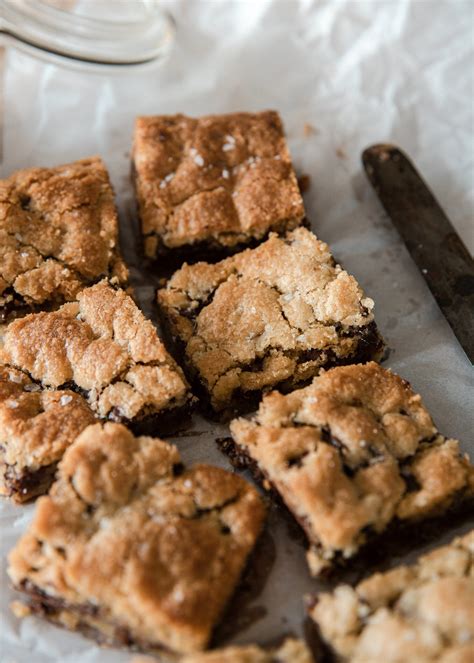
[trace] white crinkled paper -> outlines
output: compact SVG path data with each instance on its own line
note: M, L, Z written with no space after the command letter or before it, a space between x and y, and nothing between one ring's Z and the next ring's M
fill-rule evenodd
M100 153L111 171L120 207L124 248L144 310L153 316L151 304L155 284L137 266L129 174L129 152L134 115L183 112L195 114L276 108L282 113L296 169L311 176L312 186L305 199L315 233L330 244L335 255L356 277L376 303L376 319L392 350L387 365L407 378L422 395L440 430L461 440L464 450L473 449L472 414L474 410L471 366L388 218L384 215L360 167L361 149L375 142L395 142L407 151L423 174L466 243L474 248L473 209L473 5L470 0L288 1L172 0L164 2L178 23L177 40L169 58L157 67L128 74L86 73L43 63L9 47L5 62L2 178L17 168L57 164ZM32 618L18 621L7 608L13 597L6 580L6 556L32 515L34 506L14 506L0 502L2 571L0 663L119 663L130 660L130 654L101 649L85 639ZM268 641L286 632L302 633L304 614L302 596L319 586L307 573L302 545L293 539L285 521L272 512L269 533L275 544L276 557L263 591L242 616L256 614L250 626L235 635L234 642ZM216 449L213 439L227 431L198 419L194 428L207 434L175 440L187 461L202 460L228 467L227 461ZM451 539L449 531L439 542Z

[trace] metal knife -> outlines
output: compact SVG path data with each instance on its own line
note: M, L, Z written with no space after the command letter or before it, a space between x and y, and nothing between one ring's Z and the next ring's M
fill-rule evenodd
M378 144L365 149L362 155L362 162L368 177L384 208L403 239L413 259L420 270L439 306L471 362L474 363L474 260L431 191L406 155L398 147L388 144Z

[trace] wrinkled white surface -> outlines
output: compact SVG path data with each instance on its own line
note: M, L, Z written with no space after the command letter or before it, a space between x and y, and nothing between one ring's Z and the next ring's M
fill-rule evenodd
M360 168L360 152L372 142L396 142L410 154L468 246L474 247L473 214L473 6L471 1L294 1L227 2L177 1L166 2L178 22L177 41L169 59L157 68L125 75L86 74L43 64L10 48L6 62L4 142L2 177L15 169L36 165L53 165L100 152L110 168L119 199L127 258L134 262L128 159L133 118L138 114L186 112L190 114L275 108L283 115L296 168L311 175L312 186L306 197L307 211L317 235L329 242L337 258L356 276L376 303L376 318L392 350L387 364L411 381L422 394L441 431L461 439L465 449L472 448L472 368L390 222L386 219ZM16 507L0 504L2 571L0 663L112 663L130 660L128 654L102 650L86 640L31 618L19 622L7 610L12 596L5 580L5 558L32 513L33 507ZM318 586L306 573L302 548L289 538L287 527L274 514L270 530L277 547L277 559L262 595L255 602L268 608L267 614L235 639L240 642L265 641L289 631L300 633L304 616L301 596ZM212 439L226 430L212 431L209 424L200 420L195 427L210 435L176 440L187 460L200 459L226 465L226 460L216 450ZM135 268L134 273L146 311L153 293L153 284ZM304 123L315 126L315 134L304 136Z

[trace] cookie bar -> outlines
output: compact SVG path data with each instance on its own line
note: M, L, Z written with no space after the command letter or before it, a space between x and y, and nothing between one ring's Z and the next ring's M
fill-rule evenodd
M137 431L155 431L163 433L180 425L193 400L181 370L166 351L151 321L147 320L127 293L104 280L79 292L76 301L65 304L55 311L30 314L9 324L4 335L4 346L0 353L0 364L21 370L43 390L62 389L75 391L83 397L97 417L125 423Z
M17 171L7 179L0 181L0 323L5 323L15 317L40 309L53 308L67 301L73 300L80 289L106 277L121 283L126 283L128 273L120 255L118 241L118 222L113 192L105 165L98 156L54 168L36 168Z
M19 616L31 612L72 630L80 631L102 643L134 647L146 651L160 646L179 652L187 653L203 649L234 590L263 524L264 508L258 492L243 479L218 467L199 465L184 469L177 448L158 439L147 437L136 438L121 424L106 423L87 427L66 452L58 468L58 478L48 495L39 499L34 520L9 556L9 575L15 587L26 595L27 607L15 604L15 611Z
M268 649L254 645L240 646L232 646L208 652L193 654L184 657L180 663L314 663L314 660L306 644L301 640L289 638L279 646Z
M466 535L423 556L413 566L400 566L384 573L377 573L355 586L340 585L333 592L320 594L309 611L317 625L323 640L332 650L333 660L351 663L399 663L403 661L415 661L419 663L471 663L474 659L474 530Z
M0 366L0 494L10 497L17 503L25 502L47 491L53 480L57 465L68 446L72 443L82 430L95 421L93 412L81 396L70 390L43 390L24 373L14 368Z
M249 249L215 264L200 263L190 266L184 264L158 292L158 301L164 324L200 395L222 419L254 407L265 390L276 387L282 390L292 389L314 377L320 369L340 364L365 361L382 356L383 344L373 318L373 301L365 296L355 279L334 262L328 247L305 228L299 228L281 238L274 234L265 242L254 249Z
M279 115L272 110L259 113L239 113L194 119L180 115L136 118L133 149L133 174L146 256L159 259L176 257L179 264L191 259L232 252L264 238L271 230L280 232L297 227L304 220L304 209Z
M264 398L257 414L252 420L236 419L230 425L234 443L224 443L224 448L240 462L247 462L268 488L275 490L304 530L310 543L308 558L311 571L315 575L352 557L371 541L379 545L381 535L395 528L414 524L464 504L474 495L474 468L460 451L458 442L439 434L421 400L406 381L371 361L367 364L334 368L317 377L311 385L285 396L275 392Z

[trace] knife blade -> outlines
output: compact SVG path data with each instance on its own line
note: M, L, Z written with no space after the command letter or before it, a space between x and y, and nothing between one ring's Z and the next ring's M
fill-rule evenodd
M396 146L388 144L379 144L368 147L362 154L362 162L368 178L387 213L403 240L443 313L470 361L474 364L474 260L431 191L406 155Z

